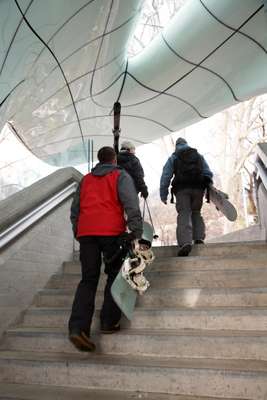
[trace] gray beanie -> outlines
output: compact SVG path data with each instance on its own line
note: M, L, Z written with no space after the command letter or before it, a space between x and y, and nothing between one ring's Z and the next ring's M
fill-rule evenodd
M128 150L135 149L135 145L132 142L128 141L123 141L121 144L121 150L124 149L124 150Z
M187 144L187 142L184 138L180 137L176 140L176 145L181 144Z

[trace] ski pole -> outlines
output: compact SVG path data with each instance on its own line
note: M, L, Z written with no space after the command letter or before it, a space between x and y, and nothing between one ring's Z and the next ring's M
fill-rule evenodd
M121 130L120 129L120 121L121 105L119 102L115 102L114 105L113 109L114 111L114 127L112 133L113 131L114 139L114 149L117 155L119 152L119 139Z
M149 216L150 221L153 231L153 238L156 239L158 238L158 235L156 234L152 218L148 204L147 200L145 198L144 201L144 210L145 212L145 205L146 205ZM144 212L143 213L143 218L144 216Z

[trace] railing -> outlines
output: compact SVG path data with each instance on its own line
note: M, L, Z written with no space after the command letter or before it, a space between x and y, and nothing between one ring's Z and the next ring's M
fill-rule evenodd
M265 234L265 240L267 243L267 143L259 143L256 148L257 154L256 163L255 161L256 171L255 179L256 195L257 204L259 219L259 223L261 228Z
M78 183L73 183L49 199L29 213L12 225L7 229L0 234L0 249L14 239L24 231L61 203L69 197L75 192Z
M267 191L267 143L259 143L257 147L257 156L255 164L257 170L257 174L264 186Z
M57 171L19 192L0 202L0 250L16 238L27 229L34 224L48 213L73 195L83 175L73 168L68 167Z

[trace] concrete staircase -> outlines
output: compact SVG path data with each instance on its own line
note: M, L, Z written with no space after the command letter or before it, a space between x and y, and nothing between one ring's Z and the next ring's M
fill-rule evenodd
M151 265L148 276L152 286L145 295L139 298L133 321L123 320L121 332L113 335L102 335L98 333L98 310L93 325L93 336L97 344L97 354L78 353L67 339L67 324L74 291L79 280L80 267L78 261L63 263L62 273L52 276L46 287L39 292L32 307L26 311L18 324L8 330L1 344L0 357L0 399L71 399L75 397L79 400L88 399L103 400L107 399L192 400L225 398L230 399L267 399L267 244L259 242L235 244L213 244L195 247L189 258L175 258L177 249L173 247L154 249L158 259ZM105 276L100 283L95 306L100 309Z

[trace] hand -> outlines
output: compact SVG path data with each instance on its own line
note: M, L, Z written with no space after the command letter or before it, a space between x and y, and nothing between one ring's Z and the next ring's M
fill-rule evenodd
M120 240L123 242L129 243L134 240L136 239L136 237L133 232L127 233L129 232L125 232L119 236Z
M141 192L141 198L142 196L145 200L148 196L148 190L147 189L143 189Z
M207 187L213 185L213 182L212 178L211 178L208 176L204 176L204 182Z

